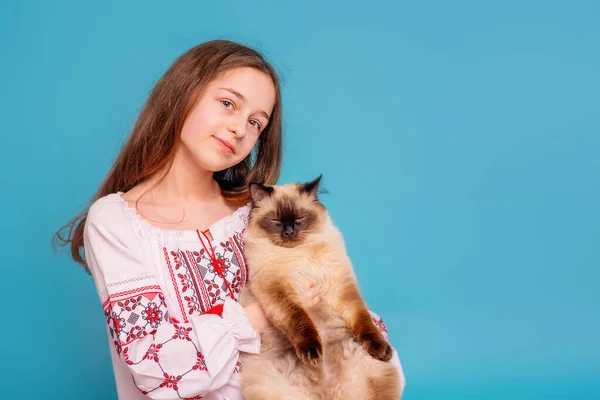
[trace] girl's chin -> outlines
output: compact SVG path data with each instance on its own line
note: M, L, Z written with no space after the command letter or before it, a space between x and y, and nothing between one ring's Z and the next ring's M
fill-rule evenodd
M236 165L237 163L238 162L233 162L233 160L227 160L228 162L224 162L225 160L214 160L208 161L200 163L198 164L204 169L214 173L214 172L218 172L223 171Z

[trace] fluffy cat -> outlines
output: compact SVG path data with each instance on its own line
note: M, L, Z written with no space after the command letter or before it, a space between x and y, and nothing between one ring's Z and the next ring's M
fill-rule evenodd
M244 307L256 299L273 326L261 335L262 343L260 355L242 354L242 387L245 400L295 399L316 400L326 399L361 400L397 400L400 396L400 382L397 370L388 360L392 357L391 347L375 325L359 292L356 279L340 233L333 224L326 209L317 197L320 178L305 184L288 184L280 186L265 186L254 183L249 186L253 204L244 238L248 270L248 285L242 289L240 301ZM308 310L301 301L301 291L306 290L308 282L313 282L322 301Z

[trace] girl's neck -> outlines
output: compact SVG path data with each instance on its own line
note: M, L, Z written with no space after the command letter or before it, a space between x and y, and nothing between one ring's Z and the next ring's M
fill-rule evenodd
M151 191L155 193L153 197L160 198L160 202L175 203L186 203L211 202L220 200L222 197L218 183L213 178L213 172L199 167L183 157L176 156L171 167L166 173L159 173L156 178L152 179L151 185L154 186Z
M153 225L165 229L187 230L192 229L205 229L217 220L232 213L237 208L227 202L221 193L219 185L213 178L213 173L196 165L184 162L176 157L169 171L161 171L124 194L123 198L131 205L135 205L138 212Z

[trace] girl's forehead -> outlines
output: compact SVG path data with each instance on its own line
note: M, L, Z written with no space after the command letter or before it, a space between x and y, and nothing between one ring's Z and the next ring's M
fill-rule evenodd
M243 87L250 86L264 86L269 87L273 90L275 90L273 82L269 75L256 69L248 67L241 67L237 68L234 68L224 72L216 77L211 83L214 86L225 84L235 84Z
M229 92L239 98L240 100L261 108L265 110L270 116L272 108L275 106L276 96L275 86L272 79L268 74L250 67L241 67L228 70L213 80L209 85L214 90L224 90Z

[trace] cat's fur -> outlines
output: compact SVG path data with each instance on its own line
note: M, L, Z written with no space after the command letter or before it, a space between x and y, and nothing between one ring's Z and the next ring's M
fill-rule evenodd
M267 186L252 184L250 188L253 204L244 238L248 270L248 284L242 291L240 300L243 306L257 300L274 327L261 335L262 343L260 355L242 354L242 383L245 400L293 399L396 400L400 398L400 383L398 371L388 360L392 357L391 347L375 325L359 292L356 279L340 233L333 224L326 209L317 197L320 177L310 183ZM301 292L307 289L308 282L314 282L321 302L307 310L301 301Z

